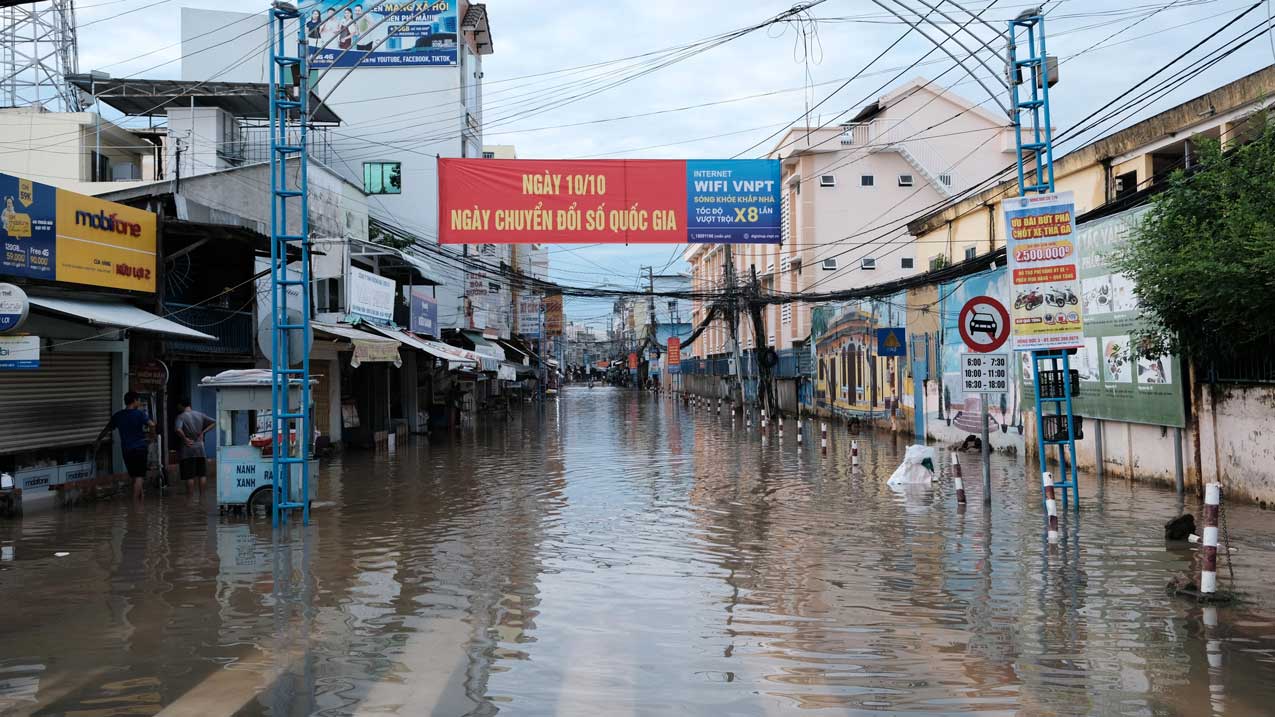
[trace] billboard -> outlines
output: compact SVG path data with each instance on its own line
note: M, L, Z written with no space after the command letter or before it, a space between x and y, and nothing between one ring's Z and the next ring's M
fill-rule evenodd
M564 317L563 310L563 296L559 294L544 296L543 303L545 315L544 328L546 337L562 336L563 332Z
M542 302L542 295L535 292L527 292L518 297L518 333L525 337L536 339L540 338L540 314Z
M4 237L4 254L0 264L0 274L4 275L153 293L156 285L156 215L150 212L52 187L21 178L0 174L0 196L3 202L0 217Z
M778 160L506 160L439 158L439 241L445 244L642 243L779 243L781 238L780 166Z
M1084 342L1083 312L1079 302L1078 254L1075 242L1074 200L1071 191L1007 199L1003 202L1006 226L1008 265L1011 277L1011 294L1012 348L1017 351L1042 350L1079 347Z
M1107 259L1122 247L1147 208L1142 207L1079 225L1074 236L1081 258L1079 274L1081 302L1085 318L1083 344L1070 361L1071 368L1079 372L1081 393L1073 399L1075 413L1087 417L1175 427L1185 426L1185 411L1183 397L1184 380L1177 355L1137 356L1128 350L1131 338L1148 325L1141 315L1133 283L1128 277L1114 272ZM1033 390L1030 362L1023 363L1023 391L1030 397Z
M379 323L388 323L393 321L396 284L394 280L354 267L349 268L350 293L348 310L350 314Z
M309 0L301 4L309 50L309 67L314 68L441 66L457 66L459 30L457 0L429 0L417 2L378 2L374 0Z

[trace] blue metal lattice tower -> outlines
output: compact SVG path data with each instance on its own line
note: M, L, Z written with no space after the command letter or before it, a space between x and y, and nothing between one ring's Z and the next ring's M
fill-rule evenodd
M1020 16L1008 22L1008 66L1011 95L1011 108L1016 140L1018 188L1021 197L1031 193L1045 194L1055 192L1055 184L1049 92L1050 82L1044 18L1038 9ZM1033 369L1037 436L1040 445L1039 462L1041 473L1046 471L1050 447L1057 447L1062 480L1054 483L1055 488L1061 490L1063 505L1067 506L1070 492L1074 491L1074 509L1079 510L1078 477L1075 442L1077 423L1072 404L1074 387L1068 349L1031 351L1031 364ZM1020 79L1024 70L1028 71L1029 98L1020 96ZM1024 113L1030 121L1030 131L1024 142ZM1020 38L1026 42L1020 47Z
M272 454L272 523L276 526L287 520L289 510L301 509L304 523L309 522L310 468L310 359L311 343L307 164L308 84L304 24L296 7L276 1L270 11L270 100L269 115L271 208L272 404L273 437ZM296 25L297 54L289 54L287 25ZM292 483L295 473L301 481L300 500L293 500ZM301 341L299 367L292 367L294 341ZM301 266L295 274L288 271L290 252ZM296 166L294 182L289 183L287 170L290 159ZM289 306L289 291L299 295L298 305ZM294 220L295 233L289 233L290 214ZM295 119L295 127L289 132L290 120Z

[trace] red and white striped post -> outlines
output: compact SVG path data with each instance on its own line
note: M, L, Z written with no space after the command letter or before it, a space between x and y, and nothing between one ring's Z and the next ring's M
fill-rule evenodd
M777 418L778 428L778 439L782 442L784 435L784 419L782 415Z
M1220 483L1214 482L1205 485L1205 501L1203 517L1204 525L1202 539L1203 544L1201 574L1199 587L1201 595L1214 595L1217 591L1217 574L1218 526L1221 490Z
M953 476L958 504L966 504L966 496L961 465L960 465L957 454L955 452L951 453Z
M800 416L796 422L796 441L799 447L803 444L804 427L800 418Z
M1053 478L1051 472L1047 471L1042 473L1042 481L1045 493L1046 512L1048 519L1048 538L1050 543L1057 542L1058 538L1058 511Z
M721 415L722 404L722 400L719 396L717 403L717 414Z
M859 446L857 440L852 441L851 454L852 461L851 462L852 467L860 467Z
M744 412L746 421L746 428L751 429L751 413L746 408Z
M827 425L825 421L824 423L821 423L821 452L825 455L827 454L828 442Z

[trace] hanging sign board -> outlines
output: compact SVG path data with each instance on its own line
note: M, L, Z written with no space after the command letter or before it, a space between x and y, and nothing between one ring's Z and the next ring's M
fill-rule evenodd
M439 237L442 244L641 243L779 243L781 238L780 166L778 160L508 160L439 158Z
M392 280L355 267L350 267L350 298L349 313L362 318L368 319L376 323L388 323L393 320L396 283Z
M1017 352L1081 347L1084 342L1083 312L1080 303L1079 258L1075 237L1074 200L1071 192L1012 198L1004 201L1008 263L1011 280L1012 308L1012 348Z
M680 372L680 362L681 346L680 337L669 337L667 347L666 362L669 373L676 373Z
M36 336L0 336L0 370L23 369L35 369L39 367L40 361L40 338Z

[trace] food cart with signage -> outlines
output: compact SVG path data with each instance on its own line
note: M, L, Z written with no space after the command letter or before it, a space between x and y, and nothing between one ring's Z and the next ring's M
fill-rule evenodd
M258 507L269 511L273 500L272 483L273 477L271 404L271 373L266 369L229 370L203 379L200 386L216 390L217 449L217 497L219 508L223 513L253 513ZM309 481L310 496L301 496L301 465L294 463L286 489L291 503L315 498L316 480ZM301 396L301 382L293 379L288 398L289 412L296 412ZM299 450L299 443L294 429L287 440L291 451ZM309 457L311 477L317 475L317 462L311 453ZM313 415L313 405L306 410L307 417Z

